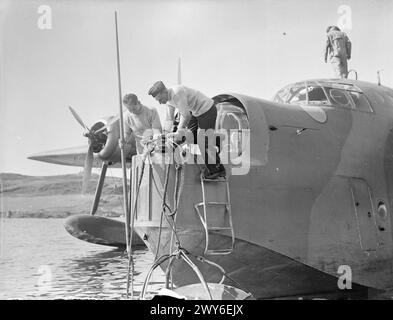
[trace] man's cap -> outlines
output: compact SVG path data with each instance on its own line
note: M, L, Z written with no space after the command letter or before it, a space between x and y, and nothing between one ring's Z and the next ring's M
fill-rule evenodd
M135 94L131 93L127 94L126 94L123 99L123 103L129 105L136 105L138 102L138 98Z
M341 31L337 26L333 25L332 26L328 26L326 32L329 33L329 31L333 29L334 30Z
M153 96L154 97L159 93L164 90L167 89L162 81L157 81L157 82L153 84L153 85L148 92L148 94Z

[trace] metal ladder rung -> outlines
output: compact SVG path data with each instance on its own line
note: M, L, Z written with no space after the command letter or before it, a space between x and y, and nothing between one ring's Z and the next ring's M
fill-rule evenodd
M208 230L211 231L226 230L231 230L231 228L229 227L209 227Z
M230 249L220 249L214 250L210 249L205 252L206 255L212 254L210 255L224 255L232 253L232 250Z
M231 205L227 202L208 202L205 204L210 205L223 205L227 206Z
M214 179L208 179L202 178L203 181L208 182L227 182L227 181L226 177L225 179L218 179L220 178Z
M206 205L217 205L230 206L230 203L226 202L207 202ZM202 206L205 204L202 202L200 203L198 203L197 206L200 207L198 206Z
M204 254L209 255L224 255L232 253L234 249L235 239L234 231L232 221L231 207L230 198L229 183L227 177L220 177L217 179L205 179L201 173L201 181L202 193L203 201L199 203L194 205L195 210L199 217L205 230L205 239L206 241ZM225 202L211 201L207 203L206 199L204 183L207 182L226 182L226 197L227 201ZM229 226L221 227L208 226L207 217L208 216L207 209L208 206L224 206L225 213L229 220ZM231 237L231 248L215 249L209 249L209 231L225 231L230 231ZM198 208L203 207L203 212L202 214Z
M226 202L207 202L206 205L222 205L228 207L226 208L230 207L230 203ZM204 203L202 202L195 205L198 207L200 207L204 205Z

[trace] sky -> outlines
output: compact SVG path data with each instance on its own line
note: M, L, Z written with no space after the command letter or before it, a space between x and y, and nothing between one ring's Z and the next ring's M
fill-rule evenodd
M227 92L234 92L271 100L277 90L290 83L307 79L333 77L331 67L323 61L327 25L341 25L352 41L352 57L348 67L357 71L361 81L377 82L377 70L382 69L382 83L393 88L393 39L390 34L393 29L393 0L190 0L74 1L70 0L10 1L0 0L0 171L42 176L80 172L82 168L68 167L28 160L28 156L39 152L87 144L81 128L68 111L69 104L75 109L88 126L104 116L116 114L119 108L116 61L114 10L118 11L122 90L123 94L134 92L146 106L157 107L162 118L165 110L146 92L155 81L160 80L169 85L176 85L178 57L182 64L182 83L211 96Z

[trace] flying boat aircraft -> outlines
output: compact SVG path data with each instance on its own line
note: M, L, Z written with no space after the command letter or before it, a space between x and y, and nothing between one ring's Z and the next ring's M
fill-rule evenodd
M279 90L272 101L231 93L213 96L218 109L216 131L228 131L227 141L237 160L225 164L227 173L233 173L237 166L246 164L247 172L239 175L229 174L226 179L206 180L201 176L199 164L185 162L181 166L182 173L161 159L166 155L159 148L150 153L148 165L141 155L135 155L135 143L127 145L127 159L132 161L131 202L135 220L132 227L152 252L164 256L181 249L186 251L193 264L199 269L206 283L218 283L231 284L258 299L269 298L346 296L353 294L366 298L374 289L383 289L392 286L393 254L391 211L393 196L393 90L387 87L361 81L344 79L317 79L293 83ZM111 122L110 118L96 122L88 131L90 142L87 164L83 164L83 154L81 149L42 154L29 157L35 160L72 165L97 166L101 163L102 171L93 208L97 206L107 165L119 164L120 156L118 144L118 120ZM190 264L183 259L170 258L159 266L164 270L170 270L172 282L177 288L196 284L201 278L189 268ZM342 266L351 272L352 285L343 289L337 285ZM168 208L176 208L170 219L162 219L163 200ZM247 140L238 133L249 132Z
M170 274L174 286L182 288L192 286L199 282L231 284L258 299L270 299L296 297L353 297L368 298L376 290L392 287L393 253L391 211L393 196L393 90L383 86L356 80L338 79L317 79L293 83L279 90L272 101L234 93L220 94L214 97L218 110L216 131L228 131L228 141L235 153L236 160L226 164L228 174L242 163L249 168L246 173L229 175L226 179L206 180L200 173L199 164L187 163L169 168L159 152L154 152L142 178L138 174L145 164L134 156L133 167L132 201L137 201L134 229L152 251L165 258L160 266ZM162 219L163 198L165 204L174 211L168 214L174 219ZM342 287L340 277L346 272L351 285ZM172 253L184 251L192 263L186 259L177 259ZM237 132L249 131L249 139L243 139ZM191 267L196 266L201 273L192 272Z
M88 128L76 112L70 108L73 115L86 131L90 144L84 157L80 149L49 152L29 157L36 160L71 165L85 166L84 185L88 179L92 168L101 164L102 168L91 215L86 219L89 223L81 223L83 217L70 217L66 224L78 238L98 243L115 245L114 234L125 229L129 266L128 270L134 270L130 241L138 236L156 256L142 289L142 298L154 268L161 267L166 273L166 287L183 296L193 296L202 288L200 298L216 298L220 297L270 299L316 297L321 298L366 298L393 285L393 252L391 210L393 199L393 90L383 85L348 79L314 79L291 84L278 91L272 101L234 93L223 93L213 97L218 111L214 141L220 140L220 158L226 167L227 176L211 180L205 179L197 160L203 149L191 148L188 141L172 141L167 136L164 149L160 138L148 141L143 155L136 155L134 138L125 144L122 130L121 87L117 16L115 11L119 99L119 116L100 120ZM126 225L113 227L114 220L103 223L95 223L93 229L87 230L97 207L107 167L121 162L123 171L123 188L126 211ZM126 165L131 162L130 191L128 195Z

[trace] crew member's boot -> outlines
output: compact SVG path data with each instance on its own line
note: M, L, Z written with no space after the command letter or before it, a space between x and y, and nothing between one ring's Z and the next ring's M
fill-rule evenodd
M216 179L219 177L225 177L226 175L226 171L224 166L220 163L218 164L213 164L215 165L210 164L206 165L207 169L204 173L204 178L207 179Z

